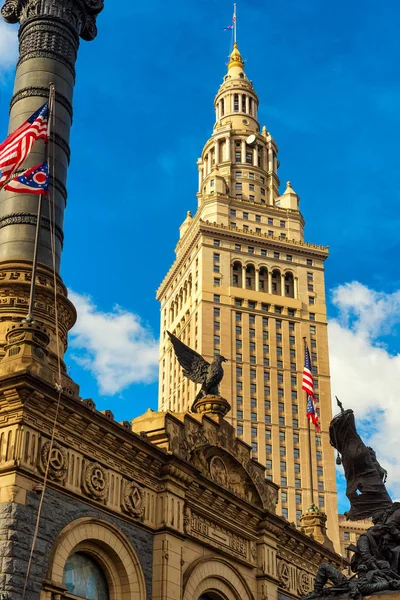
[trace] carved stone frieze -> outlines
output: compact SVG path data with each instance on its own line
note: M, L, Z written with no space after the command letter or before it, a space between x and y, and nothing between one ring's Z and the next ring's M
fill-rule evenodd
M308 572L298 568L289 561L278 559L278 578L282 589L293 594L302 596L312 591L314 584L314 577Z
M51 442L47 441L41 448L41 469L44 474L48 465L49 465L48 474L51 479L61 482L65 480L68 472L68 464L69 464L67 452L61 445L54 441L51 451L50 450Z
M78 35L84 39L89 41L94 39L97 34L96 19L98 14L103 10L104 4L104 0L6 0L2 8L1 13L3 19L10 23L16 23L20 21L21 25L36 17L50 18L53 20L59 20L74 31Z
M265 479L264 471L261 466L253 461L248 447L237 438L233 430L228 427L221 427L205 421L199 423L189 419L185 419L184 428L173 422L168 423L171 448L173 452L190 462L217 482L230 488L243 497L249 500L248 492L250 481L256 489L263 507L271 512L275 512L278 495L277 488ZM240 476L238 467L229 469L225 478L223 465L225 460L220 453L219 457L223 464L216 462L216 468L209 463L210 457L210 451L212 447L222 449L241 466L247 475L247 488L242 473ZM252 503L256 500L254 495L251 499Z
M10 109L19 101L25 98L39 96L43 97L44 102L48 98L49 92L48 88L35 86L29 86L18 90L18 91L13 97L10 103ZM64 95L56 91L56 101L67 111L72 121L73 114L73 110L72 105L69 99Z
M215 547L226 551L229 553L254 563L256 560L256 547L251 541L207 519L186 507L184 514L184 528L186 533L192 537L205 541Z
M83 474L83 489L88 495L98 500L105 500L107 496L109 483L108 480L108 475L105 469L98 463L94 462L95 463L86 463Z
M3 216L0 220L0 229L7 226L12 225L28 224L36 226L37 221L37 217L34 213L22 212L13 213ZM59 239L62 245L64 239L64 235L60 227L56 225L55 229L56 231L56 235ZM50 231L50 221L47 217L42 217L42 226Z
M122 501L122 507L124 511L128 513L132 516L141 520L143 520L144 516L145 502L145 497L143 488L134 482L130 482L124 481L124 487Z

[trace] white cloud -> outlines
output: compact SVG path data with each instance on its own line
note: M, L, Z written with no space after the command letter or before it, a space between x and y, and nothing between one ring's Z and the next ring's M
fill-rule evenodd
M101 395L114 395L125 389L133 383L150 383L156 379L159 352L158 344L149 328L142 324L138 316L116 305L111 312L103 312L98 309L91 297L70 291L69 296L78 311L78 320L70 334L70 346L72 350L71 357L83 368L90 371L97 381Z
M15 66L18 54L18 47L17 28L11 26L0 20L0 77L6 71Z
M400 323L400 291L390 294L375 291L357 282L338 286L332 293L332 300L338 310L338 318L330 320L329 327L330 357L333 395L337 395L346 407L354 410L362 438L376 449L379 462L389 471L387 486L394 497L400 496L400 456L398 452L398 438L400 430L400 354L393 353L388 346L382 343L381 336L387 336L386 340L390 345L390 333L397 334L395 329ZM338 410L335 402L334 413Z

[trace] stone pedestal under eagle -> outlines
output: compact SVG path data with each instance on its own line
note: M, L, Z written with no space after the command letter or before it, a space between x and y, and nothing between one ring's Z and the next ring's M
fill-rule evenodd
M224 372L222 366L222 362L228 361L221 355L217 355L215 359L211 364L205 360L202 356L178 339L176 336L169 332L167 332L173 346L178 361L182 367L184 376L197 384L201 384L201 388L195 399L194 403L198 400L209 395L219 396L219 385L223 378Z

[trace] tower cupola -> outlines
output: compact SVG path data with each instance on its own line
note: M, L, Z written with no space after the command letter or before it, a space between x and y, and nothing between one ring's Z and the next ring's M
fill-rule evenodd
M228 69L222 84L219 89L216 97L214 103L216 114L216 122L214 128L216 130L229 124L236 130L242 129L255 134L259 133L260 128L257 119L259 100L251 82L247 77L244 68L244 62L236 41L229 58Z

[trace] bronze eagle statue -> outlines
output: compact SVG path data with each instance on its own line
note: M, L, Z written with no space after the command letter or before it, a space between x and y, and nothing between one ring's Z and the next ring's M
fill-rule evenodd
M217 355L215 359L211 364L205 360L202 356L178 339L175 335L167 331L169 337L172 343L177 359L183 370L183 375L195 383L202 384L200 390L195 399L195 401L207 395L219 395L219 386L224 374L222 363L228 360L221 355Z

